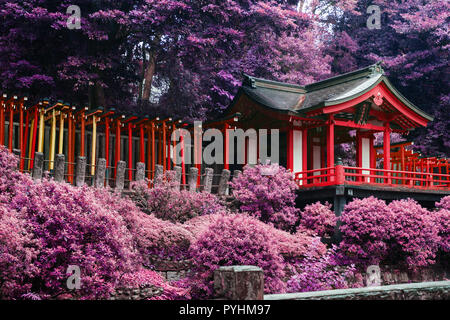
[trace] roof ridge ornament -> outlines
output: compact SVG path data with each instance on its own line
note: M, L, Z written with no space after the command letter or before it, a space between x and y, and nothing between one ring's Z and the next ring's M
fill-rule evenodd
M245 77L244 78L243 84L250 86L252 88L256 88L256 83L255 79L251 76L245 73L243 73L241 74Z
M384 75L384 71L382 67L381 68L382 61L378 61L377 63L369 67L370 75L377 75L379 74Z

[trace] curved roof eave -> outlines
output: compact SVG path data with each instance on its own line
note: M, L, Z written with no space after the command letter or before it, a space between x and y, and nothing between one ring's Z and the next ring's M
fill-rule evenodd
M430 121L433 121L433 117L416 106L412 103L399 92L390 82L387 77L382 76L371 85L353 94L341 99L324 101L317 105L310 108L301 110L302 112L309 111L328 106L336 105L350 101L366 93L376 87L379 83L383 82L396 97L405 105L410 109L422 117Z

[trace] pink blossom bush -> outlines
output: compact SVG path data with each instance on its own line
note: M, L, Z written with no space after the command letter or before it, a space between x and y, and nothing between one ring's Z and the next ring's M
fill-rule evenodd
M181 224L159 219L154 214L147 214L139 210L135 203L126 197L121 197L121 195L96 189L90 189L102 204L107 207L111 208L115 211L123 218L128 230L133 236L134 242L137 249L143 257L143 263L147 264L153 260L160 259L182 260L187 259L188 249L192 240L192 234L186 230Z
M327 251L323 243L314 244L316 239L300 232L293 234L277 229L270 225L263 223L252 217L239 214L216 214L195 218L185 223L184 227L192 233L195 239L191 246L190 252L194 269L188 280L188 285L192 288L194 296L198 298L212 297L212 278L214 270L221 266L238 265L257 265L265 271L265 292L281 292L285 290L285 284L282 280L286 275L286 267L291 264L300 262L308 256L319 258Z
M190 281L194 298L207 298L213 296L213 272L221 266L242 265L253 265L261 267L264 271L265 287L265 293L283 291L284 285L281 280L284 276L284 264L276 243L272 237L267 231L267 226L254 218L238 214L239 215L224 215L216 219L215 223L209 224L207 229L197 236L190 249L194 268L193 268Z
M28 195L28 203L12 201L12 206L20 206L26 214L26 222L34 236L40 243L40 249L37 258L33 263L39 270L39 274L32 279L32 291L49 298L68 293L66 282L68 277L66 273L69 265L79 266L81 271L82 283L81 289L69 293L80 298L105 298L112 292L117 281L122 273L132 272L140 262L140 256L135 248L132 235L127 229L123 219L113 210L99 203L88 188L76 188L66 184L61 184L45 180L33 186Z
M10 299L22 296L30 292L32 284L30 280L38 274L39 270L34 264L36 260L40 246L39 242L33 239L33 235L27 228L22 212L17 212L8 208L3 204L0 203L0 295L0 299Z
M295 206L296 193L297 185L293 179L293 174L277 164L266 165L246 166L242 174L230 183L233 190L233 195L238 202L240 211L249 215L257 218L263 222L271 224L280 229L291 231L297 223L300 211Z
M299 231L294 234L278 229L266 224L261 223L258 227L265 229L265 232L270 236L282 257L285 263L295 263L303 260L307 255L307 253L316 257L322 256L326 251L326 246L323 244L313 246L314 240L315 238L300 231ZM198 217L192 219L183 224L183 227L190 232L195 239L204 232L208 230L210 225L216 224L218 220L222 219L224 215L222 214L213 214L215 215L210 215Z
M450 252L450 195L442 198L439 202L436 203L436 209L437 209L434 213L436 223L439 228L439 235L441 239L439 246L440 250L447 253L447 256Z
M368 264L388 264L413 269L435 263L436 254L440 240L439 232L440 228L436 224L436 220L430 212L411 199L397 200L392 202L388 205L383 201L372 197L364 199L356 199L346 206L341 218L342 224L340 229L342 233L342 241L339 248L339 254L343 262L356 262L364 266Z
M316 233L321 237L330 237L333 235L334 231L337 221L337 217L331 209L332 205L327 202L324 204L318 202L306 206L301 213L300 224L299 229L304 230L312 230Z
M436 208L439 209L443 209L450 210L450 196L445 196L447 197L443 197L440 201L436 203Z
M158 218L169 221L182 223L194 217L209 214L223 212L227 209L220 204L218 198L213 194L206 192L190 192L186 190L180 190L176 183L167 176L153 188L148 188L147 183L143 182L134 184L133 188L134 192L130 196L144 212L155 215Z
M433 212L432 212L436 227L438 227L440 240L438 244L437 260L442 266L446 267L450 267L450 209L441 208Z
M374 197L370 197L363 199L355 199L346 205L340 219L342 223L340 230L342 234L342 242L340 243L339 252L347 263L353 262L360 263L364 265L377 264L385 258L389 251L389 247L388 243L391 237L393 226L392 227L393 214L385 202Z
M0 179L0 274L2 279L0 289L0 297L30 299L53 298L69 295L80 299L93 298L107 298L119 283L121 276L139 271L150 255L179 256L181 251L187 252L190 241L191 233L176 225L139 211L132 201L122 198L106 189L100 190L88 187L76 188L67 184L44 180L35 183L29 176L17 173L15 158L3 147L0 151L1 172ZM80 267L82 285L80 290L68 291L66 284L68 276L66 272L69 265L76 265Z
M287 292L304 292L326 290L341 289L359 287L363 287L363 282L361 274L359 274L355 265L344 266L340 266L335 258L337 247L335 245L323 255L319 257L309 254L313 251L307 253L307 257L300 263L296 264L293 268L293 274L287 282ZM321 245L320 240L316 239L315 244L317 247Z
M426 209L422 207L415 201L411 199L403 199L391 202L388 207L393 211L392 232L392 236L394 240L392 258L394 262L406 264L408 267L412 268L429 265L434 263L438 244L440 242L440 238L438 234L439 230L431 213Z

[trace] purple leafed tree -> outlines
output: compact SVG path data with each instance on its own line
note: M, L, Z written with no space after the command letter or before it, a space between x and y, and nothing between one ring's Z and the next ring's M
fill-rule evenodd
M294 82L310 82L329 73L329 57L323 54L324 44L319 35L325 30L316 23L317 14L296 11L296 3L283 1L214 1L170 0L98 1L76 0L54 2L45 0L19 1L2 0L0 4L0 72L3 90L30 94L37 97L50 96L81 104L113 106L139 112L178 115L188 118L203 118L228 106L240 83L242 71L264 77ZM69 29L66 24L69 17L65 10L71 5L78 5L81 10L81 29Z

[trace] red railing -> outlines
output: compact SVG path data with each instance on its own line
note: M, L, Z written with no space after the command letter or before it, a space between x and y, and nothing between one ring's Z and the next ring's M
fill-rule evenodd
M295 173L295 179L298 185L303 188L330 186L331 185L371 185L397 187L414 188L432 190L450 190L450 174L443 174L431 172L420 172L361 168L338 165L330 168L324 168Z

